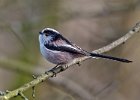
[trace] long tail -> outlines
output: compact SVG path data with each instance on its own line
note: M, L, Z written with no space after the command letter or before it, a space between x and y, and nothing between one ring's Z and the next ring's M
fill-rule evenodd
M90 53L90 56L95 57L104 58L113 60L122 62L127 63L133 62L131 61L126 59L114 57L106 55L99 54L95 53Z

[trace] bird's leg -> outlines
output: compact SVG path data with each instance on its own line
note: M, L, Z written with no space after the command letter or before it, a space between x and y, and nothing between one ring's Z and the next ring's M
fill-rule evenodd
M78 63L77 61L77 65L80 66L81 66L80 60Z
M52 72L53 74L52 78L53 77L56 77L56 72L54 71L59 65L58 63L56 66L52 68L48 71L45 72L45 74L48 74L48 72Z
M54 68L53 66L53 69L57 68L59 65L58 63Z

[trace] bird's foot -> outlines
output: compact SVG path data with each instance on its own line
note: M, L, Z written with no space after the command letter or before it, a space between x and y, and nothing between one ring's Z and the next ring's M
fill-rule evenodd
M81 66L81 63L79 62L76 63L78 64L76 65Z
M56 65L56 66L52 68L48 71L45 72L45 74L49 74L47 73L52 72L53 73L52 77L56 77L57 72L56 74L55 69L60 65Z

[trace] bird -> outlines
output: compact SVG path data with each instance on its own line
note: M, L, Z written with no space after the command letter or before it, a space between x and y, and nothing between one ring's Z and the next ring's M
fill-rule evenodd
M122 58L114 57L109 55L101 54L90 52L87 51L81 48L66 38L59 32L56 30L52 28L44 28L43 30L39 32L39 39L40 51L41 53L45 58L46 59L50 62L57 65L64 65L72 61L76 58L88 56L92 58L101 58L108 59L121 62L128 63L132 62L132 61Z

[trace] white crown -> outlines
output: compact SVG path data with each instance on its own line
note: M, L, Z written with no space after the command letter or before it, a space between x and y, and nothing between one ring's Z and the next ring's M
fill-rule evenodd
M45 30L49 30L55 32L59 34L59 32L54 29L50 28L46 28L42 30L42 34Z

